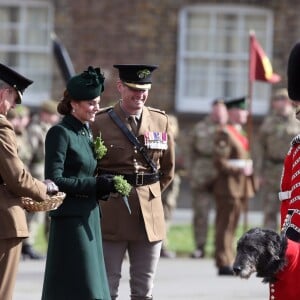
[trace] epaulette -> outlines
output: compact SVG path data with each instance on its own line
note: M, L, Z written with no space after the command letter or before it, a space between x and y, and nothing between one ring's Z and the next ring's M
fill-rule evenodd
M112 106L107 106L109 107L100 108L100 109L96 114L96 115L101 114L105 112L106 112L112 108L114 107Z
M162 110L155 108L147 106L147 108L151 111L157 112L162 114L166 115L166 112Z
M300 144L300 134L299 134L293 138L291 142L292 147L293 146L297 144Z

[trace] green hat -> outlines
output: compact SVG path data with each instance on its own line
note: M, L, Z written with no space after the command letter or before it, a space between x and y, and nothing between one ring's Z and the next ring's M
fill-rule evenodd
M82 101L86 100L87 101L95 98L99 96L104 90L104 76L100 73L100 68L94 68L90 65L87 70L80 74L75 75L68 81L67 86L67 90L74 101L75 100Z
M24 91L29 85L33 83L33 81L27 78L6 66L6 65L0 63L0 79L2 80L15 89L18 95L18 98L16 102L18 104L20 104L22 100L22 96L24 92Z
M225 103L225 104L228 110L229 109L236 108L244 110L248 109L247 108L247 101L246 97L240 97L242 98L238 98L227 100Z
M151 88L152 80L151 76L153 71L159 66L156 65L124 64L117 64L113 66L119 70L119 76L123 83L129 87L136 89L144 90L149 89Z

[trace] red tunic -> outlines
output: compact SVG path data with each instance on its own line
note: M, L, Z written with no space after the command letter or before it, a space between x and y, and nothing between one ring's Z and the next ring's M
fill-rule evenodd
M291 191L292 185L291 187L292 169L292 150L293 148L291 147L285 158L282 174L281 181L281 191L284 192ZM281 228L287 214L288 209L290 200L290 197L286 199L281 201L281 207L280 211L281 215Z
M285 268L281 271L276 274L277 279L278 279L275 283L271 283L269 286L270 291L269 298L271 300L300 300L300 289L299 285L300 271L300 243L295 242L288 239L288 244L286 254L287 264Z
M299 135L293 139L291 147L285 159L284 164L281 181L281 191L285 192L290 190L290 197L286 199L281 201L281 226L282 226L286 216L288 209L293 209L300 210L300 150L300 137ZM300 227L300 224L294 224L298 227Z

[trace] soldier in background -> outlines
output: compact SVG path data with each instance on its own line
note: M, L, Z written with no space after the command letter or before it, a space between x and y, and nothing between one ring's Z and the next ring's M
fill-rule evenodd
M43 101L37 113L33 116L31 121L27 129L30 138L29 140L32 151L29 165L29 169L31 173L35 177L42 181L44 178L45 141L46 134L51 127L58 122L60 117L57 112L57 102L53 100L47 100ZM29 223L30 232L33 237L38 229L38 225L45 223L45 235L47 240L48 236L49 224L50 220L47 213L42 212L38 212L33 215Z
M30 163L30 170L34 177L38 178L40 180L44 178L44 159L45 153L44 146L46 133L48 132L49 128L55 124L59 121L59 116L57 112L57 102L52 100L47 100L42 103L37 114L34 115L28 127L28 133L30 137L30 141L31 147L33 151Z
M261 126L259 132L259 137L257 163L258 173L261 177L261 190L260 190L263 203L264 219L263 225L265 228L272 229L276 231L279 229L278 218L279 215L280 201L285 199L278 199L278 194L280 190L279 181L280 183L281 173L285 157L289 148L290 142L300 131L300 122L296 119L294 109L290 100L286 89L279 89L274 92L271 104L271 114L266 117Z
M196 245L196 249L191 255L192 258L203 258L205 255L205 248L208 230L209 213L213 199L212 190L216 173L215 170L212 158L214 143L214 134L218 128L226 125L228 119L227 110L225 105L223 99L216 99L212 104L211 113L202 121L196 124L192 132L191 141L190 169L191 175L190 181L191 185L193 200L192 204L193 208L193 223L194 237Z
M183 156L176 142L179 134L179 128L178 119L173 115L169 114L170 129L172 133L174 138L175 152L175 171L174 178L172 182L162 194L162 200L167 231L168 232L170 226L174 211L177 206L177 201L179 194L180 190L180 186L181 180L180 175L184 168ZM167 249L168 243L167 238L163 241L161 251L161 257L168 258L175 258L177 254Z
M18 153L25 166L28 167L30 163L31 155L32 150L29 144L29 142L28 133L26 129L30 121L30 109L26 106L22 105L18 105L15 109L11 109L8 113L7 115L7 119L11 122L14 128L16 135L18 147Z
M9 111L7 116L8 120L13 124L14 130L16 134L16 138L18 147L18 153L25 166L29 169L33 152L33 149L31 148L28 130L28 125L30 122L30 109L24 105L20 105L14 109ZM41 259L43 255L41 255L34 250L33 243L34 245L35 232L32 232L31 227L32 222L35 217L35 213L30 212L26 212L26 218L30 234L28 238L24 239L22 245L22 254L23 258L37 259Z
M246 101L245 97L225 102L228 110L228 125L220 130L215 135L214 158L217 174L214 186L214 192L216 207L215 232L215 255L216 265L218 269L218 275L234 275L232 265L234 258L234 239L241 212L245 209L249 198L253 197L255 190L253 174L253 165L249 151L250 150L248 138L246 133L243 129L243 125L247 123L248 114Z

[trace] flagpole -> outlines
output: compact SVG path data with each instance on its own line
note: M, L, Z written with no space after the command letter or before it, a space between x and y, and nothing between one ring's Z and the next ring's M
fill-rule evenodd
M248 111L247 130L247 135L249 143L249 155L251 159L252 157L252 150L253 122L252 111L253 95L253 79L251 75L253 71L252 69L255 62L251 61L255 58L252 54L252 46L254 34L254 31L250 31L249 34L249 54L248 75ZM244 233L248 228L248 203L249 199L245 199L244 204L244 214L243 227Z
M252 54L252 50L253 40L255 34L254 31L250 31L249 34L249 52L248 81L248 113L249 113L248 117L247 128L247 132L249 143L249 152L251 155L252 149L252 145L253 125L252 109L253 101L253 78L252 74L253 70L252 69L255 64L255 62L251 61L255 58Z

